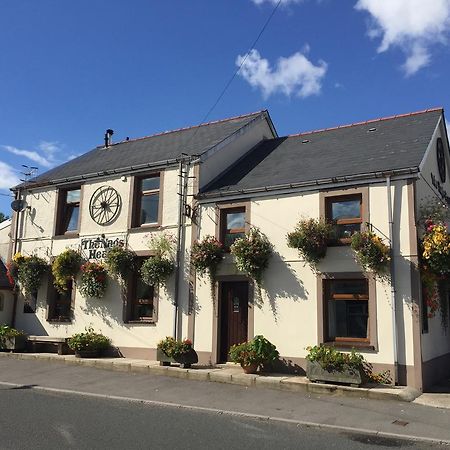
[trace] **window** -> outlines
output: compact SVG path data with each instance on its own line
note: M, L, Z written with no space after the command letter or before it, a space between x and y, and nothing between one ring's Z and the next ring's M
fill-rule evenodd
M144 283L141 278L139 273L139 269L134 271L131 277L128 294L128 309L125 320L127 322L156 322L156 293L157 289L153 286L150 286ZM145 258L139 258L137 263L138 267L144 262Z
M135 190L133 226L137 227L148 224L158 224L159 222L160 183L160 176L156 175L138 179L136 181Z
M336 225L336 237L338 241L343 244L347 244L350 243L351 237L354 233L361 230L361 225L363 221L362 216L362 196L359 194L355 195L326 197L326 220Z
M336 279L334 280L325 280L325 322L326 340L338 342L353 341L369 342L369 291L367 279Z
M65 190L60 190L59 195L59 200L57 222L57 233L55 234L61 235L78 231L79 223L81 188L79 187Z
M246 215L245 207L235 207L237 208L222 209L220 213L221 230L220 231L220 240L226 249L229 249L235 240L245 235Z
M74 289L72 279L67 284L67 290L62 293L56 290L53 285L49 286L50 294L50 299L48 315L48 320L58 322L68 322L72 320L73 299Z

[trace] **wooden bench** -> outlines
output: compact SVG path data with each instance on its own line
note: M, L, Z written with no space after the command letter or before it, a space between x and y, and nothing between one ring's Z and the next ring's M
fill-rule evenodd
M64 355L72 353L69 348L67 344L68 338L59 337L43 336L36 336L30 335L32 336L28 336L28 340L29 346L32 352L36 353L38 352L37 348L45 346L47 348L56 346L58 355Z

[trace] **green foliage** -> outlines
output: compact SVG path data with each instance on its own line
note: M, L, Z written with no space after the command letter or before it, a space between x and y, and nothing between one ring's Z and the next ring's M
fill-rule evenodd
M105 264L108 272L112 277L123 283L130 272L134 270L135 256L134 252L121 246L115 246L110 248L107 252L105 260Z
M189 352L192 348L192 341L189 339L185 339L181 341L177 340L172 337L168 336L157 344L157 348L161 350L163 353L169 357L176 358Z
M87 327L84 332L75 334L71 336L68 340L68 344L69 348L75 351L99 351L107 349L111 345L111 340L107 337L100 333L96 333L92 327Z
M207 273L210 279L211 293L213 300L215 296L215 280L218 266L223 259L224 255L224 249L222 244L216 239L213 236L207 235L200 241L195 241L192 247L191 256L191 263L198 275L203 276Z
M314 271L319 261L325 257L327 249L327 242L332 236L333 229L332 225L322 220L310 218L311 219L303 219L298 222L295 228L295 230L287 235L288 246L292 248L296 248L300 254L311 267Z
M66 249L55 258L51 267L54 280L54 285L57 290L62 293L66 291L68 281L75 278L80 270L83 259L80 253L72 249Z
M7 325L0 325L0 340L5 339L7 339L20 336L24 336L25 334L24 332L11 327Z
M82 295L86 298L101 298L104 296L107 286L107 275L105 267L101 264L94 262L87 262L81 266L81 270L82 274L79 288Z
M273 246L270 242L265 234L255 227L251 227L244 237L236 239L230 248L231 253L234 255L238 270L254 280L259 288L261 284L263 273L268 266L270 257L273 251Z
M321 345L319 346L307 347L308 353L306 359L312 362L315 361L319 363L324 370L341 372L345 370L357 371L363 368L364 357L359 353L357 353L353 348L350 353L343 353L337 350L333 347Z
M365 231L363 232L358 232L354 233L351 239L351 247L354 251L359 262L364 270L370 270L383 277L386 273L388 268L388 264L390 260L390 248L382 242L381 238L371 231Z
M154 256L146 259L143 263L140 269L140 274L144 283L145 283L151 286L158 286L162 284L165 284L167 280L173 272L175 268L175 264L172 260L159 256Z
M254 364L260 365L276 361L279 357L279 353L273 344L261 335L257 335L250 341L234 345L230 348L229 353L230 360L243 366L248 366Z
M22 256L17 259L18 269L18 280L21 286L27 295L30 295L38 291L43 279L49 268L48 263L44 259L34 255L30 256Z
M168 233L161 233L152 237L149 241L149 247L152 251L154 255L145 260L140 269L140 274L144 283L153 286L165 285L166 282L175 269L174 257L176 241L174 236Z

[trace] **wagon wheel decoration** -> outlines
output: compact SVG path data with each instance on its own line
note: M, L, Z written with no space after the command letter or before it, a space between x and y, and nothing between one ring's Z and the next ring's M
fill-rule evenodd
M91 198L89 208L91 218L99 225L106 225L110 223L119 215L121 207L121 198L118 192L114 188L107 186L102 186L95 191Z

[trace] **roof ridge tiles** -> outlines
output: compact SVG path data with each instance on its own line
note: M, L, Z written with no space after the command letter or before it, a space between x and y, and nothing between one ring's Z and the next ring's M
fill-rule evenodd
M313 130L292 134L287 135L287 137L294 137L320 133L320 132L336 130L343 128L349 128L355 126L363 125L388 120L404 117L408 117L412 116L436 111L443 110L443 107L437 107L433 108L430 108L414 112L407 113L388 116L382 117L354 123L341 125L332 127Z
M194 125L156 133L149 135L137 138L119 141L112 144L112 146L129 142L133 142L154 137L161 136L173 133L201 127L214 124L219 123L225 122L263 113L268 111L265 109L249 113L222 119L207 122Z

